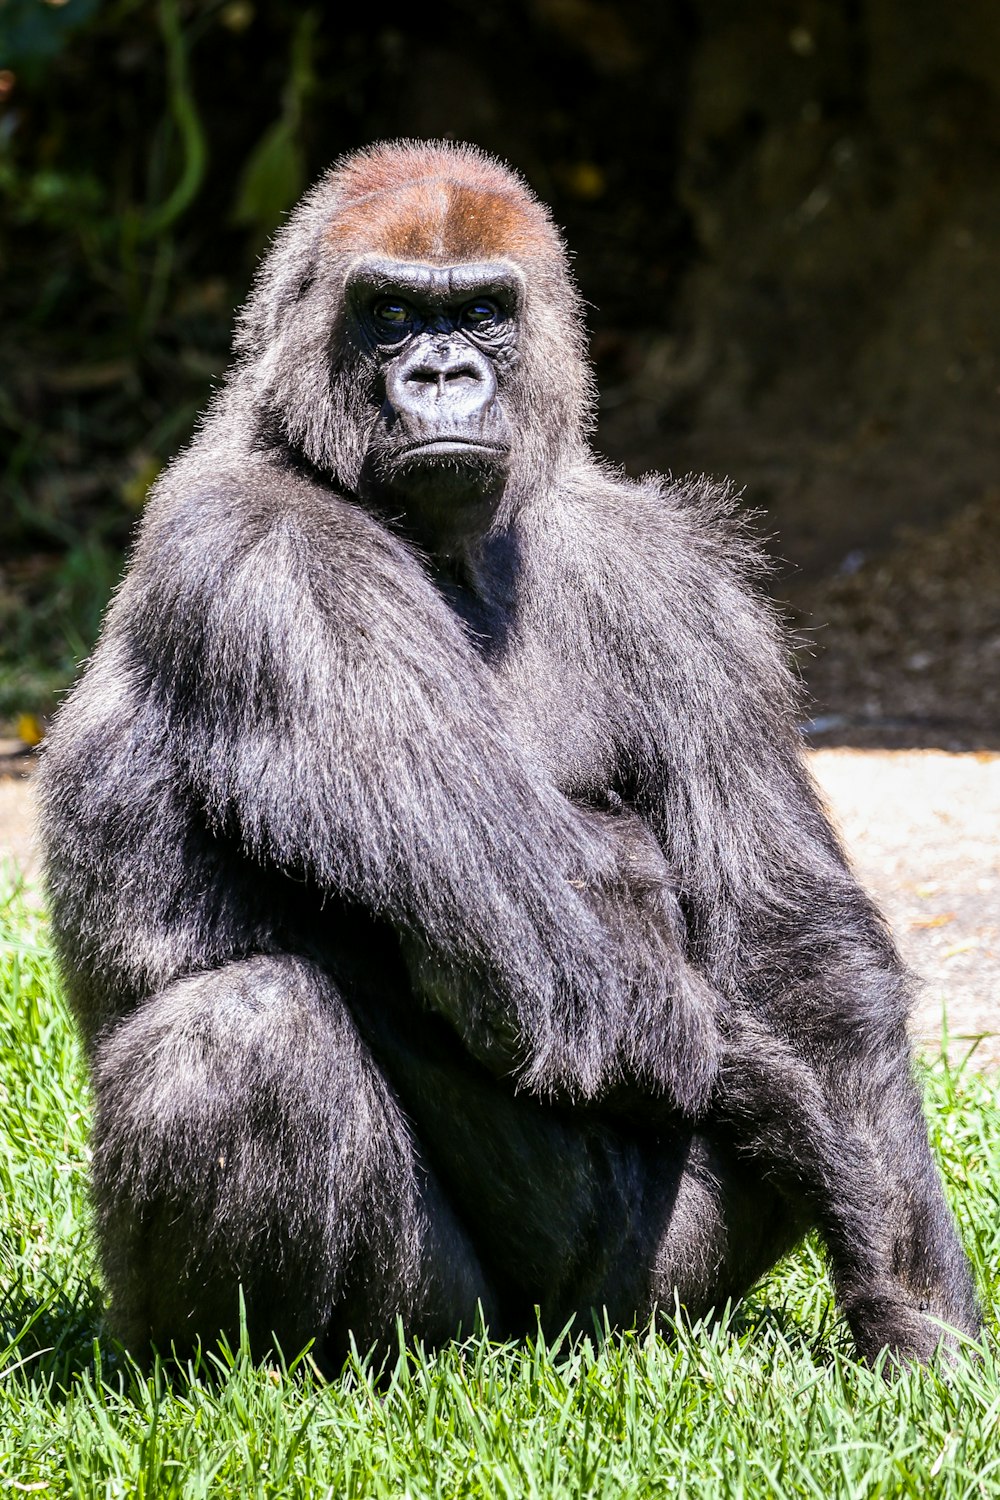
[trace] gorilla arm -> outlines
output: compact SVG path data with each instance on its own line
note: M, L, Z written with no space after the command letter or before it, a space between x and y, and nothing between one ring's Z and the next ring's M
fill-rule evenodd
M370 516L309 481L264 464L229 488L165 488L147 521L130 576L114 609L108 636L132 638L152 701L170 715L190 781L212 827L236 827L253 861L304 877L389 921L401 935L422 988L457 1027L468 1049L496 1073L518 1072L533 1090L589 1098L634 1077L688 1113L705 1105L717 1070L717 1038L708 989L684 982L685 969L667 924L623 874L619 841L568 802L505 732L489 675L416 557Z
M766 608L748 589L738 569L755 561L739 530L726 522L730 498L706 481L687 481L664 490L649 484L624 491L632 539L603 555L632 564L622 571L617 595L642 602L641 630L632 630L622 651L621 615L608 614L600 659L620 666L622 701L612 715L629 728L628 767L636 783L635 807L656 835L682 893L689 952L725 1005L725 1042L711 1114L786 1192L807 1202L826 1239L838 1293L861 1353L873 1357L885 1344L905 1356L930 1357L942 1332L922 1311L975 1334L980 1321L968 1268L948 1213L928 1143L905 1030L909 982L884 923L847 865L802 761L782 640ZM605 609L617 591L611 579L599 593Z

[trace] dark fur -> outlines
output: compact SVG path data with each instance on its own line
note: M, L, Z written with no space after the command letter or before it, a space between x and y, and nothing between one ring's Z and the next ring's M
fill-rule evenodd
M803 767L781 634L746 578L757 565L725 489L705 480L629 482L596 462L584 442L590 385L565 255L544 211L513 175L466 148L402 146L347 160L309 195L276 241L242 317L237 360L197 439L160 480L95 657L56 723L41 774L49 888L61 967L91 1055L96 1101L94 1196L115 1326L132 1347L231 1332L242 1282L252 1331L292 1351L312 1335L331 1353L389 1335L398 1314L412 1333L438 1339L472 1323L478 1299L497 1333L597 1305L622 1322L679 1297L695 1315L742 1293L811 1222L821 1227L859 1351L930 1355L940 1333L921 1311L975 1332L979 1311L927 1144L906 1036L907 980L882 921L850 873ZM360 252L430 263L504 257L524 280L516 356L497 362L499 430L513 436L501 469L446 462L413 475L365 460L385 427L385 358L353 332L342 289Z

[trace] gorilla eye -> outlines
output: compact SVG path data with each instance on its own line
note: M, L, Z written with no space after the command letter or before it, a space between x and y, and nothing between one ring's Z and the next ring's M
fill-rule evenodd
M464 326L472 328L487 328L500 320L501 314L499 306L490 299L482 299L471 303L464 308L461 315L461 320Z
M410 325L413 319L412 310L407 303L397 299L385 298L376 303L373 310L375 320L385 328L395 331L402 331Z

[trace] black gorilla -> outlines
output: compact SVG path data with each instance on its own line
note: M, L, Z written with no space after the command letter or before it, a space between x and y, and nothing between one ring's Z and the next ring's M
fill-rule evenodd
M704 480L628 482L595 461L584 440L592 393L565 252L546 212L515 176L471 148L403 143L343 160L303 202L279 236L239 322L236 364L197 437L160 480L95 656L54 727L42 774L49 889L61 967L90 1052L96 1098L94 1192L114 1324L128 1344L180 1345L234 1326L241 1283L254 1336L292 1351L314 1335L328 1356L389 1336L398 1314L412 1333L436 1340L471 1326L478 1300L498 1334L601 1306L619 1323L679 1298L695 1315L742 1293L811 1223L820 1225L859 1351L927 1357L946 1323L978 1329L972 1282L932 1165L906 1038L907 980L882 921L849 872L802 766L780 636L743 576L755 563L724 490Z

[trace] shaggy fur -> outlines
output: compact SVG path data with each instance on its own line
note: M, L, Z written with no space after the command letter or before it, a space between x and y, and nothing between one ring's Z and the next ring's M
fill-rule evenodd
M597 462L585 443L591 396L577 296L550 216L513 174L469 147L398 143L344 160L304 200L274 243L240 319L234 366L194 442L159 480L96 654L56 722L42 767L43 824L55 937L68 990L90 1053L95 1093L94 1194L113 1323L132 1348L232 1333L242 1283L252 1333L291 1352L312 1336L335 1361L351 1330L361 1344L388 1338L399 1315L411 1333L435 1340L470 1326L478 1301L498 1334L596 1306L621 1323L679 1299L696 1315L739 1295L810 1225L819 1225L859 1351L928 1357L945 1322L974 1332L979 1311L928 1146L906 1038L907 979L882 921L848 869L802 764L783 640L748 578L758 565L725 488L703 479L628 481ZM436 268L487 258L517 280L516 355L496 363L496 397L513 441L499 479L452 463L422 471L423 486L488 520L439 545L408 491L365 478L395 356L358 337L344 288L366 253Z

